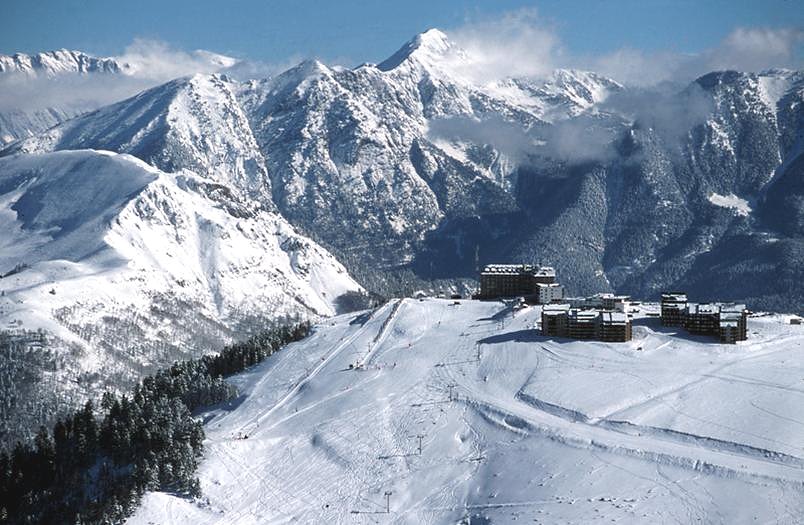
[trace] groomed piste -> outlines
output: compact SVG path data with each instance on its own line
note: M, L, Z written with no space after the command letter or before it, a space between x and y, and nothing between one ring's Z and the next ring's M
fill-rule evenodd
M627 343L581 342L543 337L533 328L540 316L539 306L514 311L501 302L400 299L372 311L336 317L318 325L309 339L293 344L233 381L244 394L233 404L198 415L206 420L206 454L199 471L204 497L195 501L164 493L150 493L130 523L576 523L605 522L644 523L796 523L804 513L804 327L787 325L781 315L750 318L748 342L725 346L659 325L658 319L636 314L633 340Z

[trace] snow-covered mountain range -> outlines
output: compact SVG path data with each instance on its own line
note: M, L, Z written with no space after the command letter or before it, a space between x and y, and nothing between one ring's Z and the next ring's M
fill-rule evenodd
M184 167L214 177L279 212L297 227L330 249L360 275L407 268L423 279L473 277L479 262L540 259L555 264L573 294L613 289L651 297L664 288L697 286L703 295L747 300L758 307L792 309L803 302L799 259L802 249L800 168L803 74L775 69L759 73L715 72L677 89L651 92L633 89L591 72L559 69L547 78L486 78L477 75L475 59L435 29L414 38L386 61L347 69L308 60L269 80L237 82L225 76L199 75L167 83L9 146L3 154L89 148L130 153L168 172Z
M219 55L206 55L212 72L173 79L102 106L46 110L47 118L2 110L3 133L16 140L0 151L0 196L5 224L0 262L0 288L6 295L3 322L22 320L23 328L46 328L89 352L116 352L134 336L105 329L121 310L136 312L136 321L112 321L117 326L153 323L144 340L167 339L172 346L157 361L188 351L197 332L208 342L228 340L242 326L271 316L331 314L338 296L360 287L348 274L377 291L391 293L430 281L472 278L484 262L539 261L552 263L571 294L616 290L649 299L665 288L694 289L696 298L741 299L754 308L797 310L804 302L804 199L802 147L804 128L804 74L795 71L713 72L685 85L653 91L632 88L593 72L562 68L545 77L489 78L472 55L435 29L415 37L387 60L350 69L307 60L272 78L238 81L222 73L235 62ZM1 59L0 79L34 76L41 85L57 86L68 73L91 85L119 75L148 77L142 66L65 51ZM74 203L74 215L38 215L47 203ZM212 328L186 329L191 316ZM99 202L109 186L123 189ZM174 328L160 333L162 321Z

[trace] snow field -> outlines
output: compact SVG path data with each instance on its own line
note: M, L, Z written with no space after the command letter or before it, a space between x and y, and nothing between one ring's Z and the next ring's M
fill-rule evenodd
M130 523L184 522L205 523L455 523L472 518L472 523L625 521L629 523L754 522L794 523L804 511L803 427L800 416L804 329L782 325L780 316L749 320L750 342L732 347L663 330L655 319L639 318L634 342L620 344L584 343L544 338L531 329L540 316L538 307L513 314L503 303L407 299L386 304L375 312L337 317L320 324L310 338L292 345L234 380L244 395L231 406L206 413L206 457L199 470L204 500L194 502L162 494L150 494ZM390 513L384 512L389 490Z

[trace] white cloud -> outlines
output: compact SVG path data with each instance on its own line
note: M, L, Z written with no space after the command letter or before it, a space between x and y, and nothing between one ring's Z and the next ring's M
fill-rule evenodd
M236 59L208 51L200 50L189 52L176 49L161 41L142 39L135 39L133 43L126 47L123 54L114 58L119 62L128 64L132 66L133 75L140 78L164 81L197 73L213 73L237 63Z
M638 86L650 86L669 81L687 82L705 73L716 70L733 69L741 71L757 71L778 67L801 68L800 46L804 39L804 31L790 28L736 28L715 46L691 55L669 51L645 52L631 48L622 48L611 52L594 55L575 54L566 48L552 24L539 17L535 9L521 9L506 13L497 18L468 22L461 27L448 31L449 38L466 51L465 61L454 60L453 68L473 80L483 83L507 77L545 77L557 68L579 68L599 72L623 83Z
M715 48L706 52L702 56L708 70L721 69L733 69L745 71L753 71L775 67L801 67L801 61L795 57L795 49L804 39L804 32L798 29L784 28L779 29L759 28L737 28L731 33Z
M695 54L684 54L668 52L645 53L634 49L623 49L586 60L583 66L631 85L648 86L667 81L687 82L701 75L718 70L732 70L754 72L772 68L800 68L803 60L796 53L797 46L804 40L804 31L788 28L737 28L715 46Z
M499 18L481 21L470 22L459 28L448 32L448 36L465 52L468 60L456 61L454 68L473 80L482 83L509 77L545 77L553 71L564 54L559 38L553 28L541 21L535 9L521 9L506 13Z

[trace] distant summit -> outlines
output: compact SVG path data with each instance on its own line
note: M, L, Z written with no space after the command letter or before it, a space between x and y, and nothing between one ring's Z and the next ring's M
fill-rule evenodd
M394 69L406 61L416 61L426 64L438 59L455 47L446 34L440 30L433 28L419 34L409 41L390 57L376 66L383 71L388 71Z
M52 77L68 73L132 73L132 65L113 58L99 58L80 51L62 49L54 51L43 52L32 55L18 53L11 55L0 55L0 73L21 73L31 76L37 76L41 75Z

